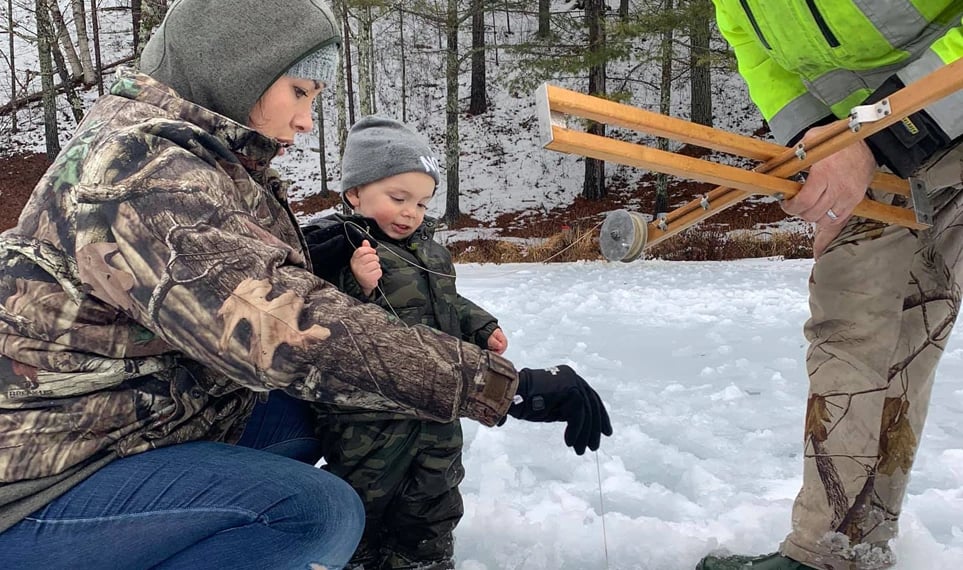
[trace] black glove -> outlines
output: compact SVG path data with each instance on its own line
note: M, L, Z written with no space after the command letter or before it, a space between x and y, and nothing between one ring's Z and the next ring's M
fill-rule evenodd
M608 414L601 399L594 389L568 365L561 365L546 369L522 369L518 371L519 382L514 403L509 407L508 414L517 419L536 422L567 422L564 438L567 445L573 448L578 455L584 454L586 447L594 451L599 447L601 434L612 436L612 428ZM499 425L504 423L504 417Z

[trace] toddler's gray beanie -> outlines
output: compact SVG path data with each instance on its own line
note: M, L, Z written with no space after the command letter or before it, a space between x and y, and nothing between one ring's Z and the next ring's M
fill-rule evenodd
M440 178L437 159L424 139L400 121L374 115L364 117L355 123L348 133L342 163L342 192L357 187L395 175L410 172L422 172L432 177L437 188Z
M339 29L328 5L320 0L177 0L170 7L164 20L144 47L140 62L142 72L171 87L182 97L245 125L251 110L258 99L276 80L302 61L313 71L319 69L318 51L324 66L338 61L331 57L332 47L340 45ZM318 73L330 73L327 68ZM325 77L310 77L323 81Z

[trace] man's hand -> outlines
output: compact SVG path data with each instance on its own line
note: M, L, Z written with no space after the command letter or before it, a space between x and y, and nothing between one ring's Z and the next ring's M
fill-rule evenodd
M858 141L811 165L805 184L793 199L782 202L782 209L787 213L817 224L814 243L814 257L818 258L838 235L851 216L857 204L864 198L870 182L877 168L874 156L865 141ZM827 125L810 129L802 139L803 144L812 139L821 131L831 127Z
M361 289L366 296L370 296L377 286L378 282L382 276L382 271L379 257L375 249L370 246L369 241L364 240L361 245L353 252L350 262L350 268Z
M604 405L595 390L569 366L561 365L546 369L521 369L518 374L519 382L514 403L509 407L508 414L518 419L535 422L567 422L564 437L566 443L579 455L584 454L586 447L594 451L598 449L601 435L611 436L613 432L609 417Z
M496 328L489 337L487 341L487 349L500 355L502 355L507 349L508 343L507 338L501 328Z

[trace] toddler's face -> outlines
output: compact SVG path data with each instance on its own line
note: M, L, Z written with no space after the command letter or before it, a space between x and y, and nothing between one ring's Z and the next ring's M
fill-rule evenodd
M356 213L375 220L382 232L394 239L404 239L410 236L423 222L428 203L434 193L435 187L434 179L428 174L421 172L408 172L385 178L369 184L348 190L347 197Z

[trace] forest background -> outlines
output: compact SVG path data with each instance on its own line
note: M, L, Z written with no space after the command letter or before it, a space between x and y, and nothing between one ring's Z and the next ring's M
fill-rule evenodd
M291 204L304 223L337 207L340 154L347 131L360 116L377 113L403 120L428 137L445 171L429 212L444 221L439 236L460 261L493 262L599 259L598 230L607 213L621 207L651 216L679 207L714 187L626 166L541 149L533 92L545 82L725 130L765 138L769 130L748 97L729 49L716 30L711 0L528 0L332 0L345 38L339 80L318 99L315 131L276 164L292 183ZM95 99L110 85L113 72L120 66L135 65L139 51L168 10L169 0L0 0L0 102L0 178L0 230L13 226L30 191ZM772 199L753 197L646 251L648 256L671 260L709 260L769 256L803 258L811 256L811 229L804 222L788 220ZM752 161L600 124L584 124L583 130L686 155L751 168Z

